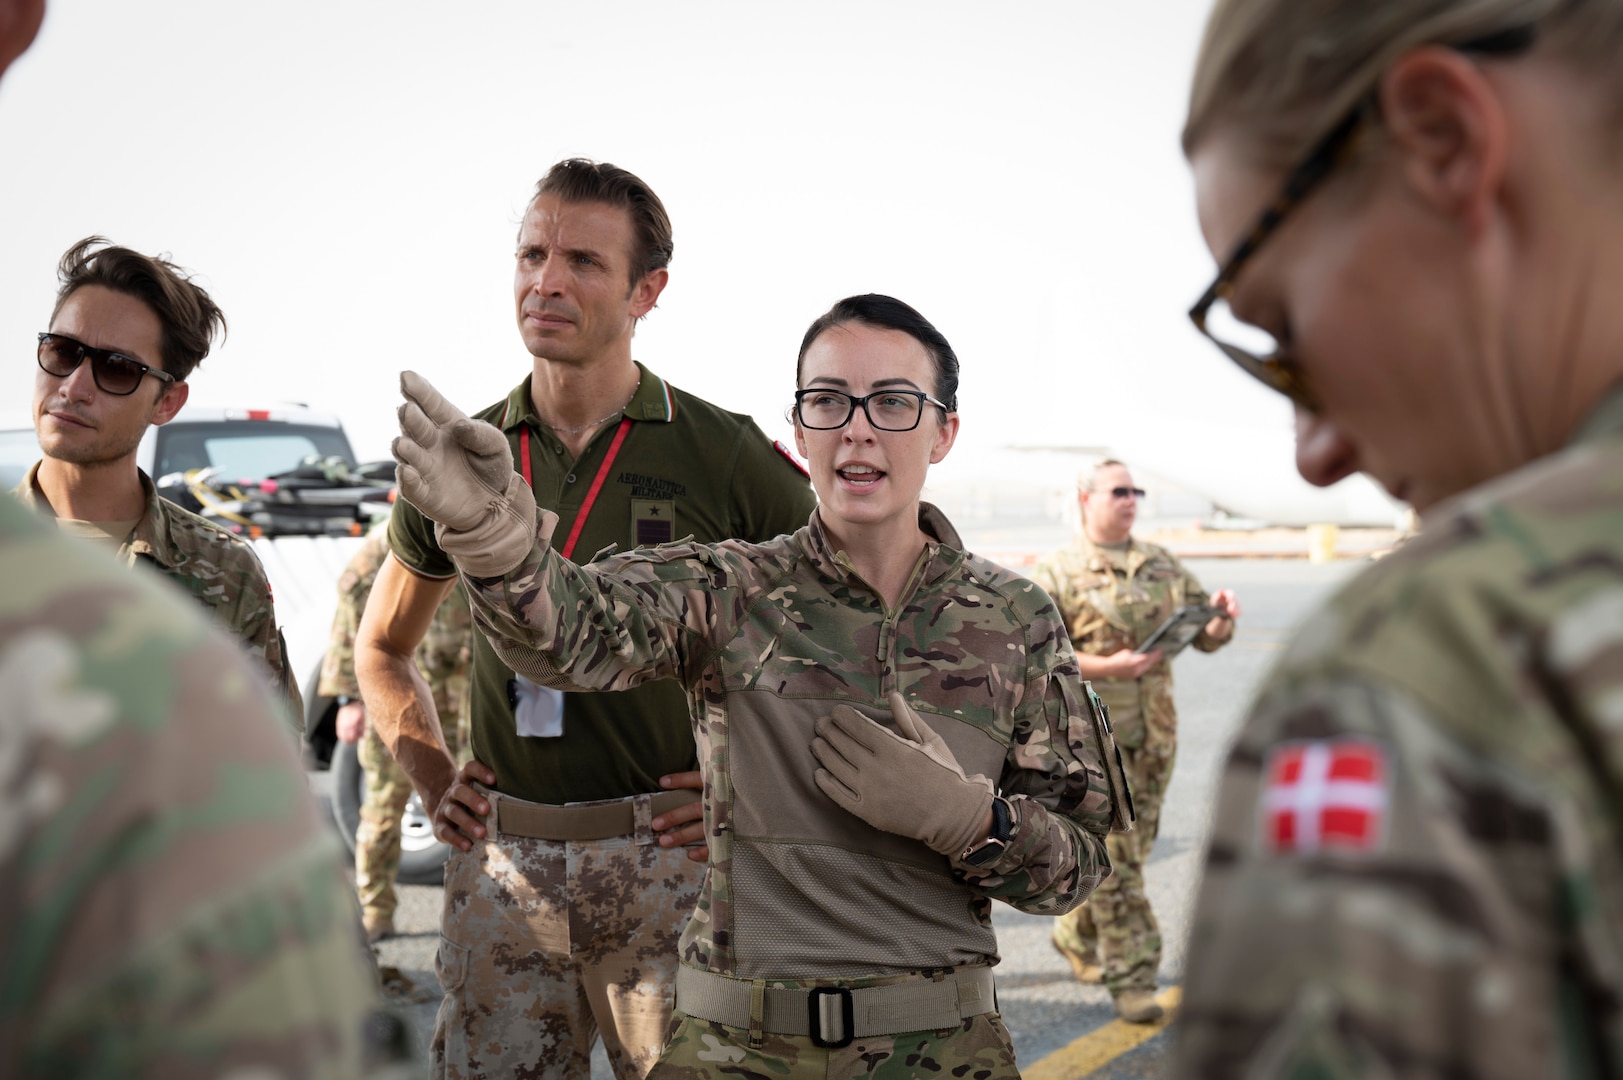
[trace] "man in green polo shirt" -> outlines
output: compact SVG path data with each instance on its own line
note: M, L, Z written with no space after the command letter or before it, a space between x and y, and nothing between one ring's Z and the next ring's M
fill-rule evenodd
M619 694L560 694L518 678L477 634L471 674L472 760L459 771L444 744L427 688L415 674L410 658L457 570L435 540L434 523L402 501L389 524L393 558L380 570L357 638L356 665L367 712L434 815L436 835L452 844L437 970L444 992L433 1043L434 1076L589 1076L589 1052L599 1032L620 1080L644 1077L662 1048L670 1013L678 940L700 885L704 855L681 845L704 840L698 802L695 745L685 695L671 682L653 682ZM630 356L635 323L652 309L667 281L672 244L669 220L658 197L635 176L612 165L572 159L557 163L539 183L520 228L515 275L516 316L534 368L506 399L476 415L508 433L516 467L542 505L561 515L562 553L583 563L603 549L679 540L766 539L804 526L816 501L805 476L751 421L670 386Z

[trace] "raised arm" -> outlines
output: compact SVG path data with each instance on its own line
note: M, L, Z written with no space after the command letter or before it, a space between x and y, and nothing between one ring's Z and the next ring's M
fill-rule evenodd
M402 496L434 523L439 545L464 575L475 621L502 660L517 673L544 685L577 690L620 690L662 676L681 679L686 671L684 639L703 638L742 609L743 564L704 545L666 546L656 555L637 553L578 567L557 553L550 542L559 519L549 511L539 512L528 486L516 475L504 437L490 425L468 419L412 372L402 374L401 436L393 444Z

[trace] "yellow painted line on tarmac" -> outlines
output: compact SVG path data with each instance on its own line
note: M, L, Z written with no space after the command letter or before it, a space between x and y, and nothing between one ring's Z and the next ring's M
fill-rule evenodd
M1024 1080L1080 1080L1161 1033L1173 1019L1181 998L1181 986L1172 986L1158 994L1156 999L1166 1012L1162 1018L1150 1024L1135 1024L1116 1019L1087 1034L1020 1071Z

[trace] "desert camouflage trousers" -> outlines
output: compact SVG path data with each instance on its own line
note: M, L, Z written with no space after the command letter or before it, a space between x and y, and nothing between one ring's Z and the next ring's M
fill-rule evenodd
M809 1036L764 1035L761 1049L748 1048L749 1032L678 1014L673 1017L667 1046L648 1080L706 1080L710 1078L769 1077L773 1080L841 1080L855 1077L906 1080L922 1077L971 1078L975 1080L1018 1080L1019 1074L1011 1039L997 1012L975 1016L950 1029L859 1038L844 1048L833 1049L814 1046Z
M618 1080L642 1080L659 1055L670 1022L680 934L694 907L705 868L679 849L660 848L650 827L649 795L634 796L636 830L633 836L588 842L557 842L497 835L463 853L453 851L445 869L445 903L436 969L444 994L433 1036L431 1077L459 1080L514 1077L588 1080L591 1049L599 1034Z
M1113 870L1081 906L1056 919L1051 936L1056 947L1102 965L1104 983L1115 996L1127 991L1155 991L1161 958L1162 937L1144 888L1144 868L1157 835L1162 804L1173 769L1176 749L1175 737L1160 735L1152 731L1142 747L1120 748L1137 816L1133 832L1109 834L1106 842Z

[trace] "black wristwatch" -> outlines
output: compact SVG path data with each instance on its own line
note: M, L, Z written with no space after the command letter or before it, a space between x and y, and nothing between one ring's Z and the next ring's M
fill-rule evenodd
M977 866L985 866L994 862L1003 855L1012 836L1013 822L1013 809L1003 797L994 797L992 805L993 822L989 836L965 849L960 856L961 860Z

